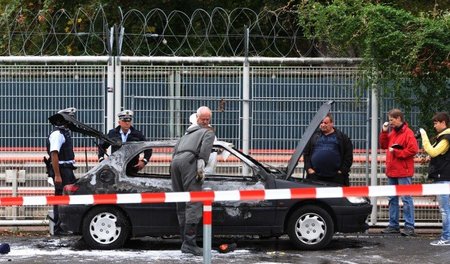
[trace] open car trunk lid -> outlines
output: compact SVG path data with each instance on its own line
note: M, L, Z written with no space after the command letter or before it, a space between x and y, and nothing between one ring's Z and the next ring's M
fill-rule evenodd
M81 133L85 135L91 136L108 143L113 146L117 146L120 147L123 143L119 140L113 140L109 138L101 132L79 121L72 116L64 113L58 113L53 115L48 118L50 123L56 126L61 124L67 125L70 130L76 132Z
M335 102L331 100L322 105L317 112L310 123L305 132L304 132L296 149L288 163L286 170L286 179L289 179L293 173L304 150L311 137L319 126L321 122L326 116L330 110L332 105Z

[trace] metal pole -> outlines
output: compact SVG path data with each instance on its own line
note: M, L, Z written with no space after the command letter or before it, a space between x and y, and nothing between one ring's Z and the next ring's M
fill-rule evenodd
M118 31L117 38L117 56L115 60L115 71L114 69L115 76L115 80L114 84L115 90L115 108L114 106L115 111L114 115L117 115L122 109L122 85L121 87L122 82L122 78L121 56L120 58L121 52L122 43L124 28L120 27L116 30Z
M211 262L211 253L212 221L212 205L211 201L206 201L208 202L204 202L203 207L203 263L208 264L212 263Z
M182 135L184 131L183 130L182 125L183 123L181 109L182 105L180 100L176 100L178 101L175 101L175 125L176 123L175 130L175 136L178 137ZM182 90L181 83L181 73L179 70L175 72L175 96L180 98L182 93L181 88ZM196 111L196 110L197 109L193 110Z
M18 193L18 180L17 178L18 170L12 170L13 174L12 172L12 197L17 197ZM12 212L13 220L17 220L18 211L18 207L17 206L13 206L12 208Z
M114 115L114 62L114 58L115 57L111 56L107 68L107 93L106 112L107 110L106 117L106 131L102 131L105 133L114 127L115 122Z
M366 126L367 124L366 133L366 157L365 168L366 172L365 179L365 184L368 185L369 185L370 181L370 167L369 163L370 157L370 149L371 147L369 141L371 129L371 115L370 110L369 112L371 99L368 95L367 97L367 101L366 108L367 106L366 121Z
M107 98L106 112L107 110L106 117L106 131L103 131L106 133L111 129L114 127L115 120L114 119L114 68L115 62L112 49L113 48L114 34L114 28L116 27L112 26L110 30L109 42L109 56L107 70Z
M245 54L246 54L243 66L243 96L242 94L243 101L242 105L243 109L242 124L243 125L242 129L243 129L242 133L243 151L245 154L249 154L250 130L250 108L249 104L250 94L250 76L248 56L248 47L249 35L248 37L249 31L246 27L245 36ZM248 167L244 166L242 172L244 176L248 174Z
M122 56L122 62L133 63L140 63L144 62L151 63L189 63L242 63L246 60L253 64L272 64L291 63L307 65L321 65L325 64L352 65L361 63L362 59L360 58L347 58L343 57L339 58L332 58L328 57L320 58L288 57L249 57L251 58L233 56L231 57L215 57L211 56L207 57L191 57L169 56ZM6 56L0 56L0 62L7 61L11 61L10 57ZM20 55L13 58L16 59L21 59ZM248 54L248 49L246 49L246 50Z
M169 100L169 108L170 114L169 125L170 123L169 130L169 136L170 138L174 138L181 135L177 134L176 131L175 124L176 126L175 117L175 101L173 100ZM175 72L171 71L168 76L168 83L169 93L170 97L175 97Z
M114 72L115 76L114 85L115 94L114 92L114 116L116 116L122 109L122 90L121 81L122 81L121 77L121 73L122 67L121 68L120 58L116 57L115 59ZM114 124L116 123L115 121Z
M371 110L372 115L371 126L372 127L371 134L372 135L371 140L371 186L377 186L377 176L378 170L377 166L378 138L378 108L377 87L376 82L374 82L372 86L372 91L371 95L372 99ZM373 206L371 216L371 225L375 225L377 222L377 198L372 196L371 201Z

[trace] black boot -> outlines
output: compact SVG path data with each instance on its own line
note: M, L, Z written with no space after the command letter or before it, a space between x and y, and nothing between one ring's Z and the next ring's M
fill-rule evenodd
M181 247L181 252L184 253L188 253L192 254L196 256L202 256L203 254L203 249L197 246L196 242L197 224L186 224L185 228L184 239L183 243Z

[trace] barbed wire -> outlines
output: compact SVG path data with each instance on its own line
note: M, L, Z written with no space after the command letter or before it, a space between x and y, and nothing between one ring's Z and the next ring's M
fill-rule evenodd
M160 9L153 9L145 13L135 9L124 12L118 7L118 22L114 23L110 22L102 5L93 10L78 9L73 15L63 9L50 13L41 11L36 14L22 10L10 15L3 15L0 21L2 38L0 42L0 56L14 56L97 55L148 56L244 56L246 52L246 33L248 29L248 56L309 57L320 55L320 50L315 43L304 38L298 24L298 12L282 9L274 11L264 10L258 13L248 8L240 8L229 11L222 8L215 8L210 12L199 8L189 15L184 12L176 10L167 13Z

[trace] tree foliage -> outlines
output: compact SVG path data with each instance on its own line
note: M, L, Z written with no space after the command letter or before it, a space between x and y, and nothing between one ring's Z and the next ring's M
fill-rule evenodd
M336 0L329 3L321 3L317 1L303 1L299 8L299 23L308 38L320 40L328 53L335 56L354 56L363 58L362 68L372 82L376 81L379 87L394 97L395 101L408 112L414 105L418 107L420 111L419 120L424 126L431 127L430 118L435 111L450 111L450 15L449 10L443 11L436 10L414 14L405 10L382 4L358 0Z

